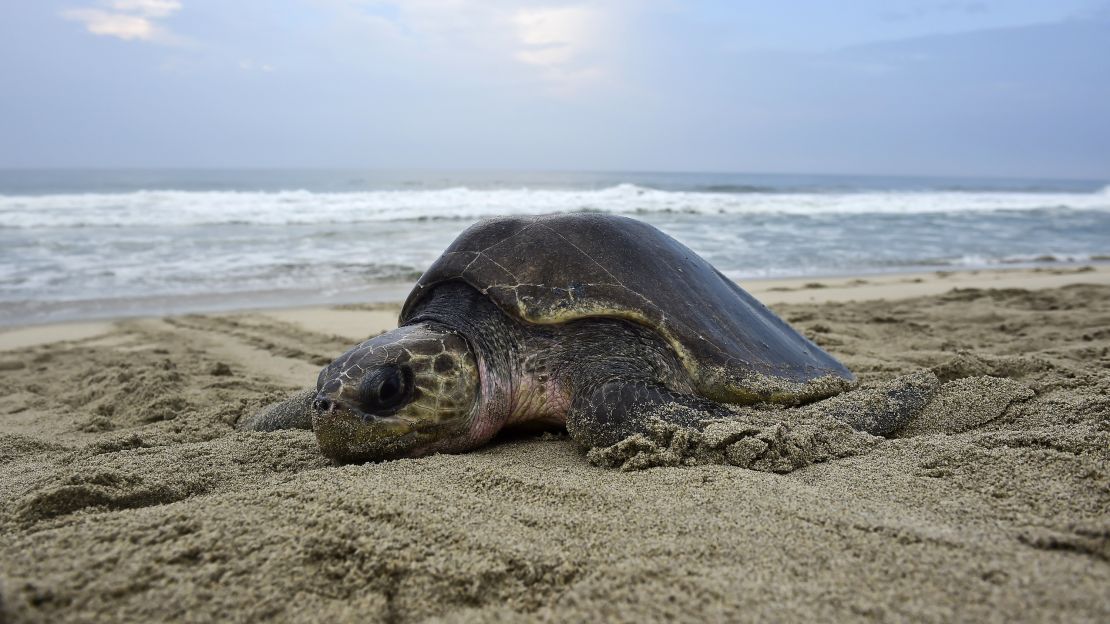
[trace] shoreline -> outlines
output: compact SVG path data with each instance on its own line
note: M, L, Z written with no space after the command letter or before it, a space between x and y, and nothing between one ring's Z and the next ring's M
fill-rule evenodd
M904 299L941 294L956 288L1004 289L1017 288L1033 290L1079 284L1110 284L1110 264L1084 264L1043 267L972 269L965 270L750 279L738 283L766 305ZM274 305L206 308L199 311L144 314L0 326L0 352L56 342L88 340L109 333L120 322L192 315L258 314L312 331L334 334L356 340L394 327L397 311L410 286L389 284L367 290L363 299L354 304L345 300L304 306ZM214 294L193 298L202 301L215 299Z

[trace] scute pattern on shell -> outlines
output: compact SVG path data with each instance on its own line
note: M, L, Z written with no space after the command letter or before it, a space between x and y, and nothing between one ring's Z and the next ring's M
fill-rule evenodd
M414 316L429 293L439 284L461 279L488 296L506 313L529 323L551 324L586 318L609 317L638 323L657 331L672 347L705 397L734 404L761 401L799 403L839 393L855 384L854 376L833 357L820 349L687 247L647 223L615 215L578 213L529 217L507 217L482 221L466 230L421 277L402 309L401 323Z

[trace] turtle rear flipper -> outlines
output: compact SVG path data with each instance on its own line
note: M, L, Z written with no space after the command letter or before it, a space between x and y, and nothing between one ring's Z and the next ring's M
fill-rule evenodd
M312 430L313 409L312 404L317 392L315 388L307 388L292 395L283 401L269 405L253 415L240 421L237 426L240 430L255 431L273 431L285 429L299 429Z

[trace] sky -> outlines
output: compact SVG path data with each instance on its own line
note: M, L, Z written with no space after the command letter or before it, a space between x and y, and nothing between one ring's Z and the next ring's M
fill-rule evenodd
M758 172L1110 178L1110 0L798 0L790 1L615 0L602 2L426 0L35 0L0 6L0 167L366 167L392 169L489 169Z

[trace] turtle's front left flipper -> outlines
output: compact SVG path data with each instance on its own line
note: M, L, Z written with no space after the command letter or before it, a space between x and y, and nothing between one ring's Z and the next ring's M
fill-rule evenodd
M619 379L608 381L576 392L567 415L567 429L572 438L585 449L610 446L636 434L650 434L652 423L659 420L684 428L700 430L709 422L734 416L726 407L698 396L675 392L652 380L632 380Z
M285 429L299 429L312 430L312 420L314 411L312 405L317 393L316 388L307 388L292 395L283 401L269 405L250 417L244 419L238 423L238 428L242 430L255 431L273 431Z

